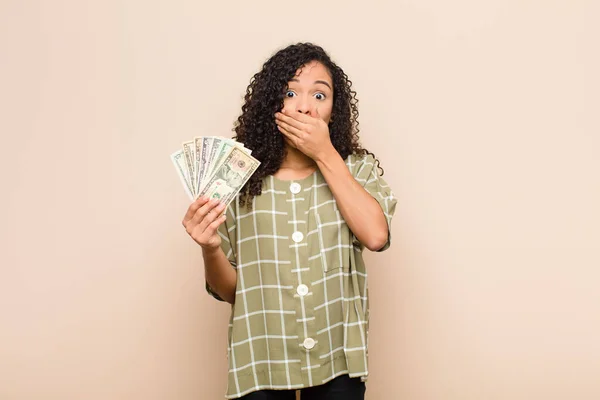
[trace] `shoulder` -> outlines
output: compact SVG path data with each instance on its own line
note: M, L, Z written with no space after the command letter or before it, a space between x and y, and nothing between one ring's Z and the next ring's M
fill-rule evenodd
M374 167L377 162L375 158L372 154L359 154L353 153L348 156L345 161L352 175L356 177L357 176L365 174L370 174Z

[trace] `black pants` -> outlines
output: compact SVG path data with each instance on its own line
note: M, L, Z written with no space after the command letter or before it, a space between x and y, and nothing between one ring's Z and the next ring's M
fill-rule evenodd
M365 383L359 378L351 378L347 375L343 375L334 379L323 385L307 388L301 390L301 400L364 400L366 388ZM242 397L243 400L295 400L295 390L263 390L254 392Z

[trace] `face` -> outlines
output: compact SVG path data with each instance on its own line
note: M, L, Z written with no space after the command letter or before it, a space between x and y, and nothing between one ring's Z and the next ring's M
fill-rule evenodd
M315 118L319 116L327 123L330 122L333 105L333 82L328 70L323 64L314 61L307 64L298 70L295 77L289 81L284 101L284 110L291 112L297 112L309 115Z

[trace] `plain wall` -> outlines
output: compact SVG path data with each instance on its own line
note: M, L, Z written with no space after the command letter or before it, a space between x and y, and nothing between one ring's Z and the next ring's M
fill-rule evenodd
M378 156L399 201L393 225L393 246L384 254L368 254L372 318L368 399L439 400L596 400L600 398L600 86L600 9L598 1L465 0L377 1L229 1L0 0L0 129L1 135L0 260L0 400L91 399L222 399L225 388L228 307L205 294L201 253L180 224L189 203L168 156L184 141L198 135L229 135L251 77L274 51L295 41L313 41L324 46L349 75L360 98L360 127L364 145Z

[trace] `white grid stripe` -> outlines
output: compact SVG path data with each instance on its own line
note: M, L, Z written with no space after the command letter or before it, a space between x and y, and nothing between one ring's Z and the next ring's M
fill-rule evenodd
M231 346L234 347L240 346L249 343L261 340L270 338L271 339L295 340L297 340L299 336L295 335L290 336L280 335L261 335L259 336L254 336L237 342L233 342Z
M235 321L251 317L256 315L277 314L292 315L296 313L292 311L278 310L260 310L262 311L257 311L235 317L234 320Z
M303 296L299 296L300 304L302 315L301 321L304 335L303 337L306 338L308 337L307 317L306 316L305 299ZM303 284L302 277L302 273L299 268L301 267L300 255L299 249L300 245L296 246L291 246L295 248L295 255L297 270L297 279L298 285ZM296 211L297 205L295 201L291 202L292 206L292 221L297 221L297 213ZM310 368L310 354L308 350L305 353L307 367ZM294 232L298 231L298 224L293 222L292 227ZM312 386L312 374L308 373L308 379L309 385ZM305 241L308 239L306 234L303 239ZM295 196L292 192L291 195L293 199ZM307 244L305 242L301 244Z
M259 284L261 292L262 310L266 310L265 301L265 288L269 288L265 285L263 285L261 263L258 263L258 268ZM271 360L270 351L268 332L266 313L263 311L264 330L266 335L267 360ZM269 384L271 385L273 384L271 367L271 363L269 361L267 364L268 368ZM257 212L253 213L252 212L254 228L255 232L258 232L257 222L256 218ZM256 239L256 253L259 254L260 252L259 243ZM249 320L250 315L246 310L246 318ZM274 285L277 289L281 287L281 285ZM255 202L255 199L252 200Z
M242 302L244 307L245 314L248 315L248 303L246 300L246 293L244 283L244 273L238 273L237 278L240 283L241 289ZM254 350L252 345L249 345L250 353L250 357L252 365L253 374L255 385L258 385L258 380L256 372L256 366L254 356ZM250 322L249 318L245 318L247 331L247 335L249 338L253 338L251 331ZM242 241L241 238L238 238L238 246L239 244L238 256L243 259L241 248ZM242 230L238 230L239 233ZM236 297L237 299L237 292ZM235 351L235 349L232 350Z
M276 192L272 190L271 195L272 209L272 214L273 232L277 231L276 219L275 200L275 196ZM281 332L286 333L285 320L282 312L280 322L281 320ZM286 385L291 385L291 376L288 367L286 370ZM283 298L282 291L280 288L278 292L279 298L279 306L283 309ZM274 241L274 254L276 259L278 259L278 244L276 238ZM278 282L282 282L279 275L279 263L277 263L275 267ZM288 346L284 345L284 358L288 359L287 347ZM270 177L271 183L271 187L273 187L273 176Z
M274 285L257 285L259 286L255 286L245 289L243 289L236 291L236 294L244 294L250 292L254 290L260 290L264 293L263 289L278 289L280 290L285 289L289 289L293 288L292 286Z
M324 285L326 290L323 290L324 296L324 300L326 305L325 310L327 326L331 326L330 314L328 297L328 293L326 289L326 285ZM316 216L317 220L317 231L321 233L322 223L319 215L317 212ZM333 347L333 342L331 332L331 330L327 330L328 338L330 347ZM320 249L325 248L325 244L321 235L319 235L319 245ZM334 369L335 365L333 361L333 354L331 354L330 360L330 364L332 369L332 373L336 373ZM327 272L328 268L327 261L325 257L323 257L324 268ZM315 204L319 204L318 203L317 191L315 189L314 193L314 197ZM339 293L343 294L343 290ZM321 256L323 253L321 250Z

